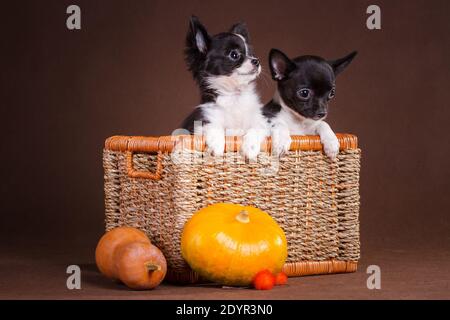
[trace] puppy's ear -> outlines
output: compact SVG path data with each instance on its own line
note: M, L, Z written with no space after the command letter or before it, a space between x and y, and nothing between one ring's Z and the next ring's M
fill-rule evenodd
M269 62L272 78L277 81L285 79L290 72L295 69L295 65L282 51L275 49L271 49L269 56Z
M328 62L332 67L334 71L335 75L337 75L343 71L352 61L357 54L358 53L357 51L353 51L353 52L342 58Z
M206 53L209 47L210 43L210 37L205 27L204 27L196 16L191 16L186 41L186 47L189 49L194 49L201 53Z
M247 42L250 42L249 32L248 31L247 25L245 23L241 22L242 23L238 23L232 26L230 30L230 33L238 34L244 37Z

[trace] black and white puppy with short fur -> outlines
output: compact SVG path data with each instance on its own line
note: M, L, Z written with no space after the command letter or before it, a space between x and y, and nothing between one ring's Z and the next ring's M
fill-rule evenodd
M200 22L196 16L190 18L190 23L186 41L185 58L189 69L200 88L201 94L201 103L184 121L181 127L193 133L205 135L205 139L208 151L215 155L222 155L225 147L225 135L236 135L243 136L242 153L250 159L255 159L260 151L260 144L267 134L267 122L262 113L262 105L255 87L255 82L261 71L260 61L253 54L249 41L249 34L245 24L239 23L231 27L230 31L211 36Z
M356 55L356 51L340 59L329 61L317 56L302 56L292 59L279 50L271 49L269 56L269 63L273 79L277 81L277 90L272 100L264 106L263 113L268 120L271 132L273 154L280 155L288 151L291 143L291 135L319 135L326 155L331 159L335 159L339 151L339 144L338 139L328 124L324 120L328 113L328 102L333 99L336 93L335 80L337 75L347 67Z

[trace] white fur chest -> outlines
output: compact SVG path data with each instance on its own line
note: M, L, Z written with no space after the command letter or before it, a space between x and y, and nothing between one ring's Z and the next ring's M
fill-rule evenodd
M316 129L320 121L309 119L304 118L297 114L293 111L288 108L283 106L280 112L276 117L275 121L279 121L285 124L289 129L289 133L292 135L307 135L316 134Z
M210 123L219 124L227 130L227 135L242 135L250 128L254 127L255 123L264 121L261 112L261 104L258 97L253 88L249 88L249 90L235 94L223 94L218 96L215 103L211 103L204 106L205 114Z

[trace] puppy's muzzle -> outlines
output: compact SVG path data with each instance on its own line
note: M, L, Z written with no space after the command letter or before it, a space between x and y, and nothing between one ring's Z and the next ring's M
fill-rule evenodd
M314 120L318 120L323 119L327 116L327 113L325 112L319 112L321 113L316 113L313 118Z

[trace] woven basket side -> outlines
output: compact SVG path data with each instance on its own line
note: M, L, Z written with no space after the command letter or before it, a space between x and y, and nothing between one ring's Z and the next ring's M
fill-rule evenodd
M336 195L333 188L337 183L337 164L329 161L320 151L291 151L287 156L280 159L278 171L271 175L263 175L257 179L252 179L259 183L260 192L255 202L256 206L269 213L279 224L284 230L288 243L288 257L287 262L310 261L321 261L338 258L338 235L337 224L338 216L336 202Z
M180 266L175 262L180 260L179 242L174 237L175 220L178 214L175 203L174 192L177 187L175 182L176 176L173 172L173 165L170 155L166 153L162 155L162 166L161 179L156 180L130 177L127 173L127 157L125 153L121 153L118 157L119 169L121 173L120 179L121 183L120 198L120 214L119 224L138 228L146 232L152 242L163 252L166 257L169 268L180 267L185 267L185 265ZM134 167L138 170L143 172L154 170L158 156L153 154L135 154L133 160Z
M170 170L166 173L171 176L171 186L168 187L172 193L172 197L171 208L169 214L163 218L165 221L164 230L165 228L166 237L162 239L164 242L163 247L168 249L168 259L171 270L189 270L189 267L182 256L181 249L181 238L185 223L190 219L193 214L206 205L199 199L203 199L203 195L205 190L199 187L199 167L202 167L203 159L200 157L194 158L189 154L184 153L172 159ZM159 192L166 192L163 189Z
M122 173L119 169L118 164L118 155L121 153L117 151L111 151L104 148L103 155L104 181L105 211L105 218L106 232L118 226L120 219L120 192L121 188L120 181L120 177Z
M340 135L341 149L336 162L330 161L321 151L321 144L317 137L308 137L295 140L288 155L281 158L275 175L267 172L273 169L272 157L263 152L258 157L258 163L247 163L239 152L226 152L221 162L196 148L191 148L195 140L191 135L175 142L185 150L174 160L173 154L175 150L172 137L112 137L107 140L103 156L105 196L106 230L125 225L145 230L152 242L162 250L167 259L169 270L168 277L180 282L199 281L197 275L190 270L181 255L180 246L181 235L185 222L200 208L218 202L230 202L259 207L270 214L283 228L287 237L289 255L285 269L291 276L300 275L345 272L354 272L359 255L359 180L360 150L355 148L357 141L354 135ZM143 172L155 173L159 164L161 169L160 176L156 179L141 178ZM133 170L141 174L137 177L130 175L130 162ZM240 144L234 143L234 149Z
M186 221L200 208L217 202L229 202L258 207L267 212L278 222L285 232L288 242L288 262L309 261L321 261L338 258L339 251L338 234L338 214L335 187L338 183L337 176L338 170L337 163L329 161L320 151L301 151L289 152L289 156L283 157L276 168L272 168L271 157L266 153L260 154L257 163L246 163L244 158L238 153L227 153L222 161L217 161L205 153L193 151L186 153L187 163L180 162L173 166L174 186L174 217L172 233L176 243ZM180 255L177 265L182 266Z
M342 151L338 156L339 170L338 177L339 175L337 201L339 216L339 259L349 261L358 261L360 257L359 213L360 205L359 183L361 149Z

